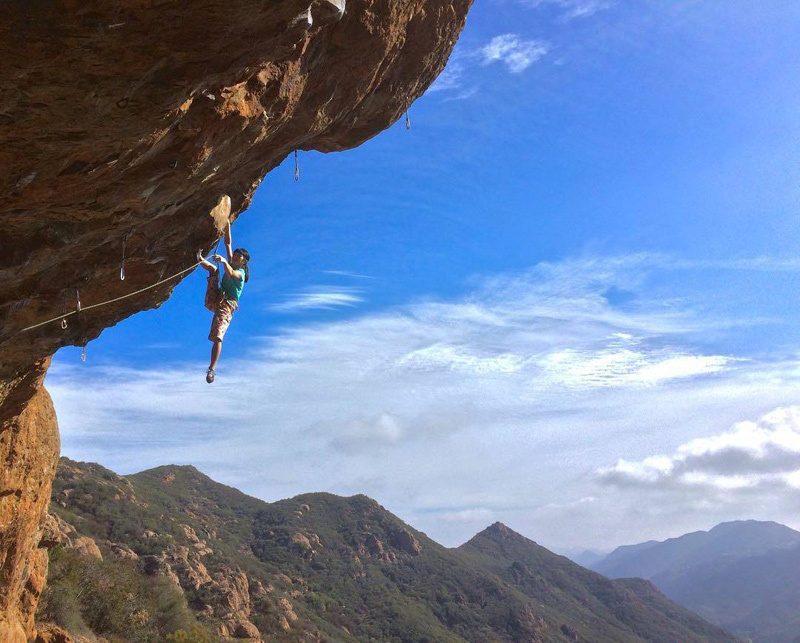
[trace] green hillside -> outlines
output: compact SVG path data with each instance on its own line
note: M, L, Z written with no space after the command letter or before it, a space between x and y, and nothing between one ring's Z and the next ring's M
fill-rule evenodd
M58 621L64 615L54 608L67 595L81 618L70 625L122 640L163 640L177 629L225 639L360 641L668 641L733 641L732 637L663 599L640 598L636 592L583 569L504 528L517 549L498 548L489 529L459 549L443 548L363 495L345 498L323 493L307 494L268 504L215 482L192 467L161 467L123 478L100 466L62 459L54 484L51 511L61 520L62 544L52 550L51 582L42 601L41 619ZM102 574L80 573L81 559L88 569L100 566L122 570L119 583L132 606L125 612L154 617L157 607L144 608L144 597L173 605L174 618L167 623L150 623L135 631L116 620L98 618L98 595L117 595L115 581L102 581ZM104 559L77 553L92 549L80 537L93 538ZM103 592L87 591L87 577L103 585ZM96 596L88 605L85 596Z

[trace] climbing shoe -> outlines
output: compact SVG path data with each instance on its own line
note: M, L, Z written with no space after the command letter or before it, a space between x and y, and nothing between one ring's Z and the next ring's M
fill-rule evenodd
M210 384L214 382L215 375L215 371L213 369L209 368L207 371L206 378L206 382Z

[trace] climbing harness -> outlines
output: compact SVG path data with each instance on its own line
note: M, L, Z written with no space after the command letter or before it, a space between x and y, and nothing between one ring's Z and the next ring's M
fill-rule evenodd
M299 164L298 159L298 154L297 150L294 150L294 159L295 163L294 178L295 182L299 182L300 176Z

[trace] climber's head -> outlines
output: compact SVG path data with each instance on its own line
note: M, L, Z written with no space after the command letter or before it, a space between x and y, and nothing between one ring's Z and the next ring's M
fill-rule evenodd
M250 255L248 251L238 247L233 253L231 264L234 268L238 269L242 268L244 271L246 283L249 279L249 269L247 265L250 259Z

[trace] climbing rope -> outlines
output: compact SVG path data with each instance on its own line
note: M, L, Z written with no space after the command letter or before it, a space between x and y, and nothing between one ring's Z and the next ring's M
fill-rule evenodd
M64 320L68 317L93 309L97 308L138 295L146 291L157 287L171 280L181 276L193 270L201 264L197 261L195 264L155 283L130 293L105 301L99 303L86 306L81 306L79 289L76 289L77 304L75 310L24 328L18 331L18 333L23 333L59 320ZM61 328L65 328L64 323Z

